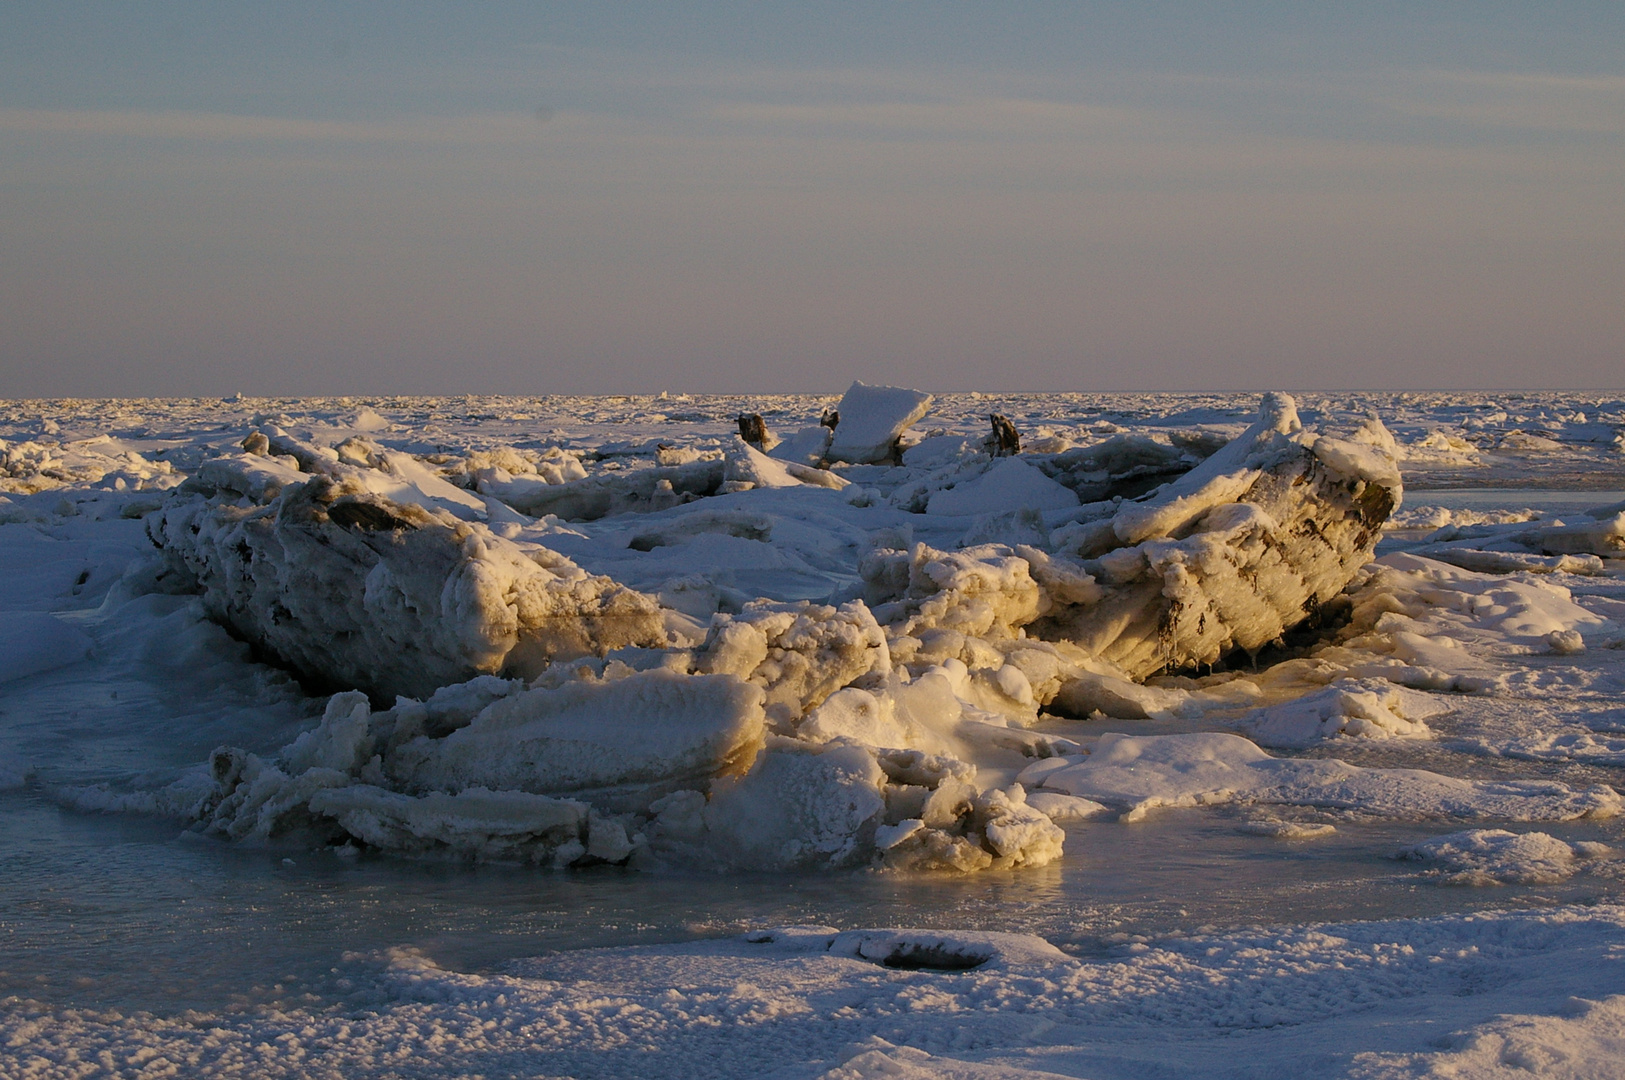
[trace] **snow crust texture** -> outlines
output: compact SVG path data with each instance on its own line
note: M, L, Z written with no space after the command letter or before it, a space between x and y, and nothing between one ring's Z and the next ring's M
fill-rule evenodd
M88 1074L86 1066L173 1074L325 1077L464 1076L502 1068L513 1074L593 1078L784 1077L853 1080L896 1076L1023 1080L1056 1077L1261 1074L1395 1080L1424 1077L1602 1077L1616 1075L1625 1024L1625 989L1613 952L1624 924L1620 908L1608 906L1194 935L1127 947L1108 957L1081 961L1022 933L767 928L730 940L577 952L515 962L492 974L452 971L409 949L349 963L346 983L355 988L348 1008L159 1016L12 1002L0 1015L0 1042L14 1076L36 1078Z

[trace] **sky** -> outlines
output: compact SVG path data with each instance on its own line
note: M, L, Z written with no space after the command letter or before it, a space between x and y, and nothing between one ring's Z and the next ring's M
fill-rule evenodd
M241 4L13 2L0 5L0 397L481 393L838 392L854 378L948 391L1625 387L1625 3L1236 3L820 3Z

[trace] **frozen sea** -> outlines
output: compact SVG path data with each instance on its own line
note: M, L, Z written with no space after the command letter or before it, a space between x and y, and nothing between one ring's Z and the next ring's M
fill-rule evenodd
M140 592L127 582L150 550L141 520L176 483L265 423L326 446L355 435L432 462L475 449L565 450L598 472L640 466L665 448L720 447L743 411L786 433L815 423L835 397L661 397L144 400L0 402L0 1070L0 1076L246 1075L628 1077L1625 1076L1625 816L1540 820L1231 801L1065 823L1065 856L1045 867L978 873L725 873L698 868L553 870L291 846L241 846L205 836L126 797L163 788L226 743L269 755L315 723L325 701L202 618L187 597ZM1625 394L1533 393L1298 394L1302 419L1375 412L1396 438L1407 494L1378 554L1416 551L1453 525L1577 516L1625 499ZM1468 779L1625 788L1625 559L1605 558L1585 573L1516 571L1507 578L1561 591L1588 614L1581 648L1485 647L1495 686L1482 693L1440 693L1427 738L1336 739L1271 753ZM1258 408L1251 395L944 395L915 430L980 438L993 411L1009 417L1026 438L1083 446L1118 434L1239 433ZM787 559L718 569L728 587L790 599L841 586L840 568ZM1040 729L1075 740L1237 730L1205 718L1054 719ZM965 970L888 966L855 932L893 928L976 962ZM615 575L628 524L611 518L573 528L564 551L588 569Z

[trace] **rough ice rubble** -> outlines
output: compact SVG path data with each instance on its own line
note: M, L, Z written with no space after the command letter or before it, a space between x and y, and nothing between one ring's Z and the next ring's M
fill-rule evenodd
M298 744L271 763L230 751L216 757L216 794L200 812L218 832L266 839L298 827L388 846L561 861L689 851L733 865L979 866L1041 864L1059 854L1061 834L1041 807L1073 819L1096 812L1092 803L1053 792L1031 805L1022 786L975 780L979 765L1007 778L1031 758L1075 751L1076 743L1026 732L1044 704L1158 697L1131 679L1268 643L1335 594L1374 544L1377 527L1400 497L1390 438L1373 420L1343 438L1303 432L1290 397L1268 395L1258 423L1179 479L1143 500L1080 506L1078 493L1103 477L1160 477L1190 466L1186 451L1130 437L1044 459L1045 471L1014 457L955 473L924 500L927 519L944 518L937 496L959 494L949 510L988 510L996 490L1041 491L1062 525L1036 544L876 550L862 562L865 600L837 606L759 601L713 617L703 642L640 594L585 572L550 549L504 538L531 535L521 519L496 534L480 522L498 507L359 437L330 448L300 442L273 428L249 437L243 455L215 460L151 523L156 541L199 583L218 618L305 671L373 693L417 695L481 671L540 678L527 694L578 694L593 717L628 708L599 755L605 773L584 787L545 763L567 752L559 738L523 736L494 701L463 728L394 739L406 702L375 717L341 709L317 730L344 729L375 752L309 766ZM846 485L840 476L732 442L720 457L596 478L541 477L515 489L517 461L494 452L457 461L450 473L513 498L571 497L576 516L659 508L703 495ZM649 760L612 750L682 708L629 690L656 681L686 687L709 677L758 694L756 739L689 759L673 751ZM884 431L889 454L930 398L854 387L836 432ZM632 551L670 545L675 523L629 538ZM701 468L705 482L679 496L669 470ZM344 645L337 657L311 650L336 631Z
M478 522L375 494L356 476L360 468L334 476L302 474L261 505L208 487L174 499L148 521L148 532L178 574L195 580L211 616L310 677L387 696L402 693L425 696L438 687L493 671L537 672L553 657L597 653L630 644L666 644L665 625L654 601L606 578L591 576L549 549L506 541Z
M606 472L556 484L541 483L520 488L490 488L516 511L535 517L553 515L570 521L590 521L618 514L658 511L719 493L726 479L727 466L721 454L715 453L686 462L627 471Z
M1545 573L1602 574L1609 560L1625 559L1625 512L1614 506L1596 508L1584 515L1516 522L1491 522L1475 524L1447 524L1430 534L1423 545L1410 549L1412 553L1477 571L1496 573L1523 571Z
M495 470L482 459L472 458L458 468L459 475L475 475L479 491L496 496L515 509L531 516L553 515L572 521L591 521L618 514L657 512L700 498L755 489L807 485L842 490L849 482L834 472L816 467L829 459L859 464L886 460L896 456L899 436L925 413L933 398L915 391L855 383L842 400L837 432L822 426L805 430L775 448L771 456L732 437L721 451L683 452L670 448L657 453L657 466L588 476L573 456L556 474L539 464L536 477ZM517 463L510 459L492 463L504 468Z
M212 789L193 812L209 830L232 838L266 840L292 835L403 850L551 863L677 859L751 868L807 868L870 865L970 869L1045 863L1060 854L1061 834L1046 815L1026 805L1022 788L978 785L964 746L984 744L1004 731L997 723L963 717L950 678L921 676L918 687L894 687L898 700L927 716L962 757L864 744L846 733L798 738L768 734L770 726L785 730L810 707L815 718L831 709L832 671L849 680L890 676L883 635L860 603L837 610L804 605L760 605L718 625L704 647L690 651L623 650L618 660L557 664L532 685L486 677L374 714L361 694L335 695L321 724L270 760L224 748L214 756ZM1002 753L1013 761L1043 742L1013 733Z
M0 441L0 493L32 494L75 486L104 486L121 490L163 491L180 483L183 479L169 462L151 459L108 435L104 434L87 438L62 440L46 436L14 442Z
M489 677L441 690L424 702L405 700L375 715L363 694L351 692L333 696L320 725L283 749L274 762L228 748L217 751L211 764L213 784L194 812L210 831L236 839L268 840L301 830L339 842L353 839L384 848L564 864L586 859L623 862L635 847L617 810L629 805L642 809L682 786L748 767L763 739L762 691L727 675L686 678L655 669L605 683L581 680L551 690Z

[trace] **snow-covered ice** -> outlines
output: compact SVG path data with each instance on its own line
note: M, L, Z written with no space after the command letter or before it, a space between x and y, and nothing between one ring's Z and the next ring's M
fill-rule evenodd
M1572 845L1542 832L1515 833L1498 829L1479 829L1439 836L1401 850L1395 857L1425 863L1431 872L1449 883L1475 885L1517 883L1545 884L1565 879L1578 871L1581 859L1608 854L1608 846L1594 842Z
M1614 788L1599 784L1576 790L1555 782L1463 780L1421 770L1361 768L1336 759L1274 759L1243 737L1220 733L1136 737L1104 733L1087 757L1059 757L1030 765L1018 776L1018 782L1123 807L1125 820L1137 820L1155 808L1217 805L1231 802L1315 806L1355 810L1392 818L1427 817L1536 821L1615 817L1625 808Z
M1622 1054L1619 767L1625 762L1624 402L1600 395L937 395L858 384L844 397L16 402L0 408L0 885L0 1074L153 1071L269 1075L876 1076L1607 1075ZM994 413L1014 421L1023 452L996 458L985 436ZM739 414L759 414L782 439L760 452L736 436Z

